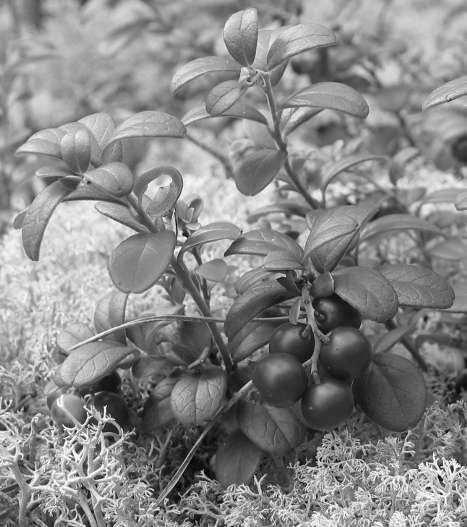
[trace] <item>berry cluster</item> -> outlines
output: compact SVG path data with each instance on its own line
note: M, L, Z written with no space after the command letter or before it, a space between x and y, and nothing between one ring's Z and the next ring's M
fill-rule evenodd
M329 430L339 425L351 415L354 405L352 390L352 381L370 364L371 354L371 346L369 341L359 330L361 318L358 312L336 295L313 300L314 315L317 326L326 337L319 354L319 364L320 384L309 383L302 363L309 360L312 356L315 348L314 334L301 324L284 323L274 332L269 343L269 354L255 364L252 380L265 402L273 406L282 407L290 407L301 399L301 407L303 418L310 428L318 430Z
M99 412L103 413L105 407L107 413L125 430L131 428L132 422L132 417L131 412L124 400L120 394L121 378L117 372L112 372L93 385L79 391L76 390L68 391L59 387L51 380L46 387L47 403L53 420L60 426L73 426L86 421L87 415L85 408L86 402L83 396L87 394L92 394L91 403ZM104 432L114 432L117 430L108 422L104 427Z

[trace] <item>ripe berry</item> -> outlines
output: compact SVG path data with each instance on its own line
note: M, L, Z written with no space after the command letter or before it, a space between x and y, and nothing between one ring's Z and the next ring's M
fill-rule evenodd
M101 379L94 384L86 387L83 391L83 393L96 393L104 391L112 392L117 393L121 385L121 379L120 375L116 372L112 372Z
M286 353L274 353L263 358L256 363L252 379L254 384L266 402L273 406L284 407L292 406L297 400L301 398L306 388L307 380L305 371L299 360L293 355Z
M332 295L332 296L316 299L312 303L315 310L315 319L320 330L326 333L340 326L349 326L359 328L361 324L361 317L358 311L352 307L339 297L336 295Z
M85 402L83 398L77 395L69 393L65 393L56 398L54 402L52 403L50 412L53 419L58 425L75 426L76 422L83 423L86 419Z
M451 146L452 154L460 163L467 164L467 134L458 138L452 146Z
M314 384L308 387L302 399L301 405L303 417L310 428L323 431L329 430L336 427L345 421L352 413L354 406L354 402L352 392L350 387L347 383L331 378L323 380L320 384Z
M312 331L306 338L303 334L303 332L306 326L302 324L296 325L289 323L284 323L275 330L271 337L269 344L269 352L272 354L283 353L287 353L295 356L300 362L304 362L312 356L314 348L314 339Z
M104 413L104 408L106 408L107 415L110 415L124 430L131 428L131 416L130 411L123 398L115 393L103 391L96 394L93 399L93 403L95 407L99 412ZM104 428L104 432L116 432L115 428L109 422Z
M330 375L338 379L346 380L355 378L358 375L368 366L371 358L371 345L367 338L358 330L352 327L338 327L329 334L329 341L322 346L320 354L320 362Z

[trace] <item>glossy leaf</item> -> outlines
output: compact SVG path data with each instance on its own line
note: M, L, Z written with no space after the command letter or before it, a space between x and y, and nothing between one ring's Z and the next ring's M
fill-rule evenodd
M81 323L75 323L70 326L68 326L59 333L57 337L57 345L64 354L69 354L69 349L79 343L93 336L94 334L90 327L85 324Z
M267 124L267 119L262 113L249 103L239 100L238 99L231 107L224 111L222 115L214 116L208 113L205 105L194 108L186 113L181 119L185 126L189 126L207 118L220 117L227 117L243 119L255 121L263 124Z
M333 82L318 82L307 87L294 94L286 100L283 106L284 108L293 107L301 107L303 106L317 108L330 109L338 111L362 118L367 117L369 110L368 105L362 95L354 89L344 84Z
M296 199L284 200L286 199L264 206L256 210L248 216L247 221L252 224L262 217L272 214L276 214L295 215L301 217L305 217L307 213L312 210L309 205L298 203Z
M22 230L22 236L23 246L27 256L33 261L37 261L39 257L40 248L46 227L55 209L64 198L72 192L73 187L69 186L65 180L58 180L45 188L38 194L27 210L23 221Z
M419 420L425 410L427 398L426 388L422 373L412 362L405 358L391 353L376 354L368 369L354 381L354 391L358 402L364 411L374 422L390 430L400 432L414 426Z
M227 314L224 328L229 341L252 319L264 310L289 298L294 296L274 280L266 282L263 282L250 289L235 299Z
M284 61L298 54L311 49L333 45L336 43L336 38L333 32L326 27L319 24L300 24L288 28L282 31L272 44L267 55L267 60L268 68L272 69L280 64Z
M306 242L305 249L305 256L311 258L314 265L319 272L330 271L335 267L340 260L353 245L357 238L359 225L355 219L349 215L346 207L337 207L335 208L313 213L308 217L308 221L310 228L310 233ZM312 216L314 219L311 226Z
M68 356L60 366L56 376L56 383L63 386L73 386L77 388L94 383L113 371L121 361L133 353L133 349L113 341L96 341L82 346Z
M215 222L200 228L189 237L180 250L180 254L199 246L216 241L223 240L236 240L241 234L241 230L233 224L228 222Z
M286 137L292 133L303 124L310 120L312 118L320 113L323 109L317 108L298 107L296 108L287 108L282 111L281 118L281 127L283 131L284 136Z
M176 95L186 86L194 80L207 75L215 73L222 73L224 77L229 74L232 79L238 78L241 68L240 64L229 57L211 56L207 56L190 61L179 68L174 75L171 82L171 91Z
M66 133L62 138L60 142L61 157L63 159L73 172L82 174L84 172L88 169L91 159L91 137L89 131L85 127Z
M174 232L168 230L155 233L143 233L134 235L120 243L118 247L113 251L109 261L109 272L114 283L123 293L141 293L153 286L167 268L173 255L176 239Z
M428 251L430 255L435 257L454 261L467 259L467 243L463 239L457 238L450 238L435 245L429 248Z
M244 234L233 242L229 248L225 251L225 256L237 254L265 256L270 252L280 250L291 251L295 253L300 253L300 248L296 242L287 235L271 229L255 229Z
M430 269L418 265L398 264L386 264L379 268L380 273L389 281L396 292L399 300L399 304L404 306L417 307L447 308L451 306L454 300L454 293L447 280L435 273Z
M215 469L216 477L221 484L226 487L232 484L245 484L249 482L259 465L263 452L240 431L237 430L228 436L226 442L220 445L216 453Z
M221 259L215 259L202 263L196 270L197 274L198 274L205 279L214 282L223 282L225 279L229 271L229 267L225 261Z
M333 273L335 293L354 308L359 311L360 315L364 318L378 322L383 322L395 316L398 306L398 301L396 293L390 282L379 272L371 268L361 266L349 267L340 269Z
M272 251L268 253L264 260L263 265L266 270L274 271L297 270L304 270L303 257L303 252L299 255L295 254L290 251L280 251Z
M244 195L251 196L255 195L262 191L272 181L279 171L282 166L284 158L284 154L280 151L274 148L264 148L260 147L251 149L247 152L237 161L233 165L234 177L237 188Z
M432 192L424 196L421 203L454 203L462 189L458 188L444 188Z
M117 141L125 139L143 137L167 137L180 138L184 137L186 130L182 122L177 118L167 113L155 111L143 111L136 114L126 120L118 126L106 144L106 149Z
M48 128L35 133L21 146L17 149L16 153L17 155L24 154L28 154L45 155L59 158L61 157L60 142L65 133L64 131L56 128Z
M340 174L362 163L369 161L383 161L387 159L383 156L367 154L355 154L343 158L338 161L332 163L324 166L322 172L322 181L321 190L324 192L329 184Z
M239 405L237 416L241 431L255 444L264 451L273 454L284 454L298 445L304 437L304 428L295 415L291 410L285 408L281 408L242 401Z
M115 128L115 124L111 116L103 112L101 113L95 113L87 116L79 120L78 122L84 125L92 134L95 138L101 150L103 150L108 141L113 135Z
M441 235L442 231L432 224L421 218L419 218L410 214L389 214L381 217L369 223L361 234L361 241L366 241L375 236L394 231L418 230L428 232L435 234Z
M282 322L276 322L272 320L269 322L248 322L230 341L229 339L228 348L229 352L234 361L237 362L249 357L252 353L268 343L273 333Z
M119 223L124 225L138 232L147 231L147 228L136 220L132 215L129 209L124 205L118 203L104 202L100 202L95 205L96 210L103 215L108 217Z
M242 96L245 90L236 80L227 80L213 87L209 92L206 98L206 111L213 117L222 115L232 107Z
M94 325L97 332L99 333L121 324L125 321L125 312L128 296L128 294L125 294L118 291L113 291L106 294L98 300L94 313ZM107 338L126 344L125 330L120 330L113 333Z
M183 188L183 179L181 173L173 167L169 166L160 166L149 170L138 176L134 188L134 192L138 198L140 206L143 206L143 196L147 189L150 183L164 176L170 177L170 183L159 188L154 197L152 197L146 209L147 213L154 217L166 214L174 207L180 195Z
M132 191L134 180L133 174L125 164L118 162L113 162L92 170L89 170L85 175L86 180L105 192L117 197L122 197L127 195Z
M422 108L424 110L443 104L451 102L459 98L467 95L467 75L451 81L434 90L423 103Z
M255 59L258 34L258 17L256 8L249 8L235 13L229 17L224 26L223 36L226 47L232 57L239 63L244 66L251 65Z
M267 281L271 280L274 274L273 272L265 270L263 267L257 267L248 271L238 278L234 285L236 292L240 295L242 294L252 287L261 282Z
M184 374L174 386L171 393L171 405L174 416L181 423L185 425L202 425L214 417L219 409L225 397L227 388L227 380L225 372L219 368L215 367L203 370L200 374Z

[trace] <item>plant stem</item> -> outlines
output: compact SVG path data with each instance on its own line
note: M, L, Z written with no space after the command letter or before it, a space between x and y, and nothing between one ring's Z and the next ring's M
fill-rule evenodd
M141 317L121 324L99 333L74 345L67 350L67 354L84 345L106 337L120 330L145 324L145 323L161 321L188 321L201 323L212 322L212 323L225 324L225 318L209 317L198 317L183 315L174 315L150 315ZM289 316L282 316L280 317L259 317L252 319L252 322L269 322L274 321L279 322L285 322L289 321Z
M174 256L171 263L176 274L188 291L197 305L202 315L209 318L211 317L211 312L209 306L200 292L192 280L189 271L183 262L179 261ZM230 372L233 368L233 362L222 338L222 336L215 322L207 321L211 333L221 355L227 372Z
M183 262L178 260L172 256L171 263L172 267L177 276L192 297L202 315L208 319L212 317L209 305L194 283L187 268ZM214 340L224 362L227 372L230 372L233 368L233 362L222 338L222 336L214 321L206 320ZM140 207L138 202L134 197L130 195L127 200L140 216L151 232L156 232L154 223L144 209Z
M314 337L314 349L312 357L309 360L311 367L311 375L315 384L320 384L320 379L318 371L318 366L319 356L321 351L322 343L328 341L328 337L321 332L317 326L314 316L314 312L310 295L308 290L305 286L302 293L304 306L307 316L307 324L311 327Z
M284 154L284 167L287 174L295 186L297 190L303 197L310 206L314 209L320 208L320 203L311 196L301 182L298 176L294 171L290 163L287 144L282 135L279 116L269 75L264 75L265 92L273 122L273 130L271 131L271 135L275 141L279 149Z
M406 348L408 350L412 357L417 363L423 371L427 371L427 365L424 359L417 348L413 343L410 338L405 336L400 340ZM388 320L385 324L387 329L392 330L398 327L394 320Z
M182 476L196 452L206 436L218 421L219 417L229 410L241 399L249 393L253 386L252 380L248 382L234 394L232 398L224 403L219 409L208 425L204 428L202 432L169 482L159 496L155 505L161 505L176 485Z
M185 138L206 152L219 161L222 165L226 174L227 178L233 178L233 169L229 160L229 159L220 152L204 142L200 140L188 132L186 132Z

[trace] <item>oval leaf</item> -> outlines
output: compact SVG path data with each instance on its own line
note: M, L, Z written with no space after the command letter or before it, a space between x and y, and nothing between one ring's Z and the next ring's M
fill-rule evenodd
M114 162L86 172L85 176L86 180L93 184L99 189L116 197L120 197L128 195L131 191L133 187L134 179L133 175L129 168L124 164L120 162Z
M356 117L365 118L369 112L369 108L367 103L361 94L354 89L344 84L333 82L318 82L297 92L287 99L283 106L283 108L308 106L315 108L331 109L337 111L349 114Z
M60 202L73 191L73 187L67 184L66 180L58 180L48 186L38 194L26 211L22 227L22 241L26 254L31 260L36 261L39 259L40 247L46 227L54 211Z
M268 343L273 333L282 322L277 322L272 320L269 322L249 322L229 341L228 346L229 353L235 362L238 362L250 356L252 353Z
M245 66L251 65L255 58L258 35L258 17L256 8L250 8L235 13L229 17L224 26L223 36L226 47L230 54L236 61Z
M237 254L246 254L251 255L266 256L269 252L281 250L295 252L300 251L298 244L288 236L272 229L255 229L244 234L233 242L229 248L225 251L225 256Z
M258 467L262 456L262 451L239 430L237 430L228 436L227 440L224 444L220 445L216 453L215 468L216 477L223 486L228 486L232 484L247 484L250 480Z
M61 331L57 337L57 345L63 353L69 355L69 349L79 343L93 336L94 334L89 326L85 324L79 323L75 323Z
M426 388L422 373L412 362L405 358L391 353L375 355L372 362L367 370L355 380L354 387L356 398L365 413L374 421L387 429L399 432L406 430L417 423L425 411L427 395Z
M430 269L415 265L399 264L386 264L379 268L380 273L389 281L396 292L399 300L400 305L415 307L423 307L446 308L450 307L453 303L454 299L454 293L447 280L435 273Z
M96 210L103 215L108 217L121 224L133 229L138 232L147 231L146 227L138 222L132 215L129 209L124 205L118 203L104 202L100 202L95 205Z
M252 403L242 401L239 405L237 415L241 431L255 444L260 448L265 451L272 454L284 454L299 444L303 438L304 434L304 428L295 415L291 410L287 409Z
M284 61L298 54L308 50L336 44L336 38L333 32L328 28L319 24L299 24L288 28L282 31L272 44L267 55L267 64L269 69L273 69Z
M94 324L95 328L98 333L102 332L111 328L122 324L125 320L125 312L128 296L128 294L125 294L118 291L113 291L108 293L98 300L94 313ZM107 338L116 341L126 343L125 333L124 329L113 333Z
M157 233L143 233L134 235L120 243L118 247L113 251L109 261L109 270L111 278L118 289L125 293L141 293L153 286L168 266L173 255L176 239L174 231L162 231Z
M213 367L197 375L187 374L183 375L174 386L171 393L171 405L173 413L177 420L185 425L202 425L214 417L221 406L225 396L227 388L227 381L225 373L222 369Z
M262 283L247 291L235 299L227 314L224 328L229 341L254 317L266 309L285 300L293 297L294 295L279 284L274 280Z
M390 282L380 273L374 269L361 266L340 269L333 274L334 279L335 293L354 308L358 310L362 317L371 320L378 322L383 322L395 316L398 308L398 301L396 293Z
M305 246L305 256L310 257L314 265L319 272L331 271L345 254L353 245L358 235L359 230L359 226L357 222L353 217L349 215L345 207L338 207L324 211L319 211L308 216L308 221L311 231Z
M245 90L236 80L227 80L213 87L208 94L206 98L206 109L209 114L213 116L218 116L224 114L224 112L230 109L242 96Z
M312 210L309 205L299 203L295 200L288 200L284 199L276 202L273 204L264 206L256 210L248 216L247 221L252 224L262 217L272 214L276 214L295 215L301 217L305 217L307 213Z
M106 113L94 113L79 120L78 122L84 125L92 134L95 138L101 150L103 150L107 142L113 135L115 128L115 124L111 116Z
M117 141L124 139L140 137L167 137L180 138L184 137L186 130L182 122L177 118L167 113L155 111L144 111L136 114L126 120L118 126L106 144L106 149L111 145Z
M251 149L242 156L238 161L234 162L233 167L235 182L238 189L243 195L252 196L258 194L272 181L279 171L282 165L284 158L284 153L274 148L259 147Z
M266 270L275 271L298 270L304 270L303 258L303 254L301 251L299 255L290 251L272 251L265 257L263 265Z
M98 341L84 345L69 355L61 365L57 373L56 378L57 384L64 386L73 386L77 388L94 383L113 371L122 360L133 353L133 349L116 342L110 341Z
M17 149L16 153L17 155L24 154L29 154L44 155L61 158L60 141L65 134L65 130L60 130L56 128L48 128L40 131L34 134L21 146Z
M410 214L390 214L381 217L369 223L362 231L360 239L362 241L368 241L370 238L392 231L419 230L436 234L441 235L442 233L439 228L424 220Z
M236 291L239 296L251 288L258 283L271 280L274 274L273 272L267 271L263 267L258 267L244 273L235 283L234 286Z
M241 230L233 224L228 222L215 222L200 228L189 237L180 250L179 256L188 250L198 247L204 244L226 239L231 240L237 239L241 234Z
M454 260L454 261L467 259L467 243L463 239L457 238L452 238L439 243L434 246L429 248L428 250L431 255L435 257L440 258L447 260Z
M171 91L176 95L188 84L194 80L203 76L215 73L221 73L224 75L231 75L232 79L237 78L240 73L241 67L239 63L229 57L211 56L196 59L187 63L179 68L174 75L171 82Z
M218 282L223 282L225 279L229 271L229 267L225 261L221 259L216 259L206 262L205 262L196 269L197 274L209 281Z
M222 115L214 116L208 113L205 105L194 108L186 113L181 119L185 126L189 126L207 118L222 117L227 117L251 120L264 124L267 124L267 119L261 112L247 102L238 100L231 107L224 111Z
M170 182L169 186L160 187L154 197L152 197L146 210L152 217L164 215L169 212L175 205L180 195L183 188L183 179L181 173L173 167L169 166L161 166L149 170L145 172L138 177L134 187L134 192L138 198L140 206L143 206L143 196L151 182L163 176L169 176Z
M423 103L422 108L424 110L443 104L451 102L459 98L467 95L467 75L451 81L434 90Z
M340 160L324 166L322 172L322 183L321 190L324 192L329 184L340 174L359 164L369 161L384 161L387 159L383 156L367 154L356 154L354 155L345 157Z

